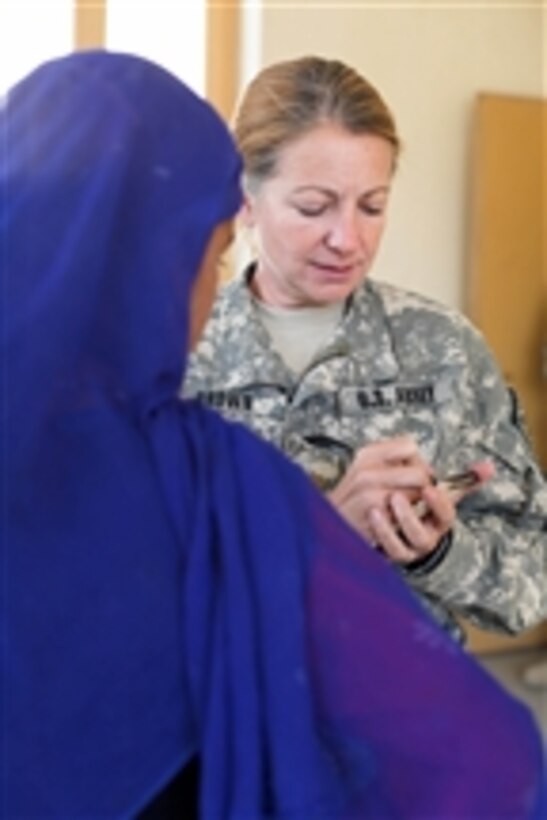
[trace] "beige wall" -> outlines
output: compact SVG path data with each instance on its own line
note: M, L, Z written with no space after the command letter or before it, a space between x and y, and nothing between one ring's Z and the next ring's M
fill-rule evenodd
M395 113L405 147L393 194L388 228L374 275L420 291L454 306L462 306L466 257L469 146L472 108L477 91L538 95L547 87L547 68L543 63L543 41L547 42L547 13L542 14L543 3L514 2L508 8L490 1L473 4L432 0L425 2L319 2L315 0L263 0L263 11L258 32L262 46L258 59L262 64L310 52L340 58L352 64L378 86Z

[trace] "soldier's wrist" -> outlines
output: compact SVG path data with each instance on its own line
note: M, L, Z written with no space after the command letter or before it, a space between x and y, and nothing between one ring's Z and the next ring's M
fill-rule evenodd
M451 549L453 541L453 531L449 530L441 539L433 551L424 556L404 565L402 568L405 573L415 576L427 575L438 567L444 560Z

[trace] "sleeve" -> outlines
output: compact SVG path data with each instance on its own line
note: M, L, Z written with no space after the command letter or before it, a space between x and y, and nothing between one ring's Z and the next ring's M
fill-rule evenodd
M433 563L430 571L408 576L411 585L431 598L440 600L481 628L515 634L533 626L547 616L547 486L533 455L515 394L505 384L494 360L478 331L464 319L463 338L469 375L462 412L460 448L470 463L488 458L496 467L496 476L489 484L460 503L457 520L451 535L451 545L440 562Z

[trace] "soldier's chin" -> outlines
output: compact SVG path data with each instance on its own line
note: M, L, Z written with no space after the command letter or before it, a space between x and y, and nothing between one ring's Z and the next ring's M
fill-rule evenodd
M323 283L315 289L311 295L314 304L320 306L346 301L356 289L361 282L345 282L339 281L337 282L329 281Z

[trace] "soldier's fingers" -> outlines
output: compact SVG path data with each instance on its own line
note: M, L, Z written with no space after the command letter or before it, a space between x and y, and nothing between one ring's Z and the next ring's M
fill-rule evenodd
M342 516L351 523L360 527L368 518L368 512L371 507L377 507L387 511L388 503L388 494L384 489L370 488L363 492L355 491L355 487L351 487L349 491L345 492L340 492L340 485L328 494L328 498Z
M368 514L369 508L363 506L362 500L355 497L342 504L336 504L331 494L330 499L340 514L360 536L364 538L373 546L377 546L374 534L369 523ZM376 505L385 509L386 501L385 497L380 498L376 497Z
M427 507L428 513L428 517L436 523L437 527L446 531L452 527L456 517L455 500L451 492L447 491L441 483L440 485L425 487L423 493L423 499Z
M372 490L391 491L395 489L404 490L413 501L418 498L423 488L431 484L431 476L428 469L422 466L374 466L376 467L354 465L343 478L338 487L338 494L343 495L359 495L363 497Z
M416 552L409 547L401 537L384 511L374 507L369 514L369 522L373 540L393 562L403 564L409 563L416 559Z
M366 445L357 451L354 461L358 461L362 465L373 465L385 463L402 463L411 461L413 459L422 459L417 442L412 436L406 435L383 440Z
M433 551L444 534L450 527L450 500L442 497L442 504L436 496L444 496L441 492L434 494L426 501L435 510L425 519L421 519L416 513L414 508L403 494L394 492L390 498L390 509L401 539L412 549L415 558L424 556Z

